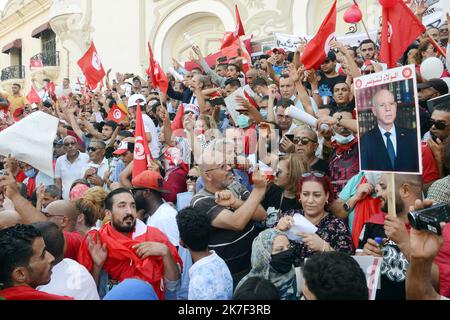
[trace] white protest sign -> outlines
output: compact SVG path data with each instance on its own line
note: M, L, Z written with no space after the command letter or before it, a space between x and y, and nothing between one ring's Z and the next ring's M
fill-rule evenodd
M369 291L369 300L375 300L377 289L381 288L380 287L381 277L381 270L382 258L378 257L370 256L352 256L352 258L356 260L363 271L366 277L367 284Z
M428 8L424 14L422 22L427 28L432 26L438 28L442 25L447 23L446 20L446 14L450 9L450 2L447 0L427 0L425 4ZM413 0L417 3L419 0Z
M302 35L294 35L279 33L274 33L275 41L275 48L282 48L288 51L294 52L296 50L300 43L310 41L314 36ZM336 40L340 42L345 45L355 46L359 46L360 42L369 38L366 33L356 33L343 36L336 37ZM377 36L377 30L369 32L371 39L375 41Z
M50 177L54 177L53 166L53 142L56 136L58 124L58 119L43 112L38 111L31 114L25 118L6 129L0 132L0 154L4 156L10 155L18 160L26 163L41 171Z
M301 232L304 233L308 233L313 234L318 230L316 226L314 225L302 215L300 214L296 214L293 216L294 222L294 223L292 227L286 232L288 239L294 241L301 242L303 241L301 237L297 234Z
M244 92L246 90L242 87L241 87L231 94L226 98L225 97L225 102L227 109L229 113L236 125L237 125L238 121L239 114L238 110L243 108L236 102L236 97L240 96L241 97L245 99L246 99ZM248 90L247 92L251 97L251 94Z

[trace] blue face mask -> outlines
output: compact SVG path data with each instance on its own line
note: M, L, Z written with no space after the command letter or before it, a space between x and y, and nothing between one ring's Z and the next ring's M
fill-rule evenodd
M248 116L241 114L240 114L238 118L238 126L243 129L248 128L249 126L250 118Z
M32 178L35 177L37 173L36 170L37 169L32 168L30 169L26 171L25 170L25 174L28 178Z
M264 120L267 120L268 115L268 111L265 109L261 109L260 112Z
M354 140L354 136L353 134L349 135L351 136L345 137L336 133L334 136L334 140L338 143L342 145L344 145L348 144Z

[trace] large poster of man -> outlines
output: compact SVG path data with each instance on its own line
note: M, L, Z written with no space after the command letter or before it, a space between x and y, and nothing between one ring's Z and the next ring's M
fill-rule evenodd
M416 74L414 66L406 66L360 77L355 80L355 92L358 121L360 152L360 169L366 171L375 171L422 174L420 139L420 125L417 92Z

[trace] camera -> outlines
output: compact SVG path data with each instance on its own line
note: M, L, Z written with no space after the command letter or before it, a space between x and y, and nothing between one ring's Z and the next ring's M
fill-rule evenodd
M446 204L440 204L434 205L428 208L410 212L408 214L408 218L411 225L414 229L419 230L425 230L429 231L438 235L442 235L442 231L440 225L441 222L450 222L450 204L444 203Z

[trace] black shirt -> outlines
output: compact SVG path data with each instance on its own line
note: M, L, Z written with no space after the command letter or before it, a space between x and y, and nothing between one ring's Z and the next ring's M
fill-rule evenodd
M318 84L318 87L319 93L321 97L326 96L333 97L334 87L337 83L341 83L346 81L346 76L339 75L335 77L329 78L324 74L320 73L321 78ZM333 99L330 101L334 101Z
M409 263L406 257L392 240L390 240L382 247L383 259L381 266L380 287L377 291L376 300L406 300L405 282L407 270ZM385 234L384 226L380 224L366 223L361 233L361 240L358 248L362 250L369 239L375 239L376 237L387 238Z
M322 159L318 159L318 161L314 163L311 167L312 170L314 171L318 171L324 173L328 176L329 174L329 165L328 161Z
M267 212L267 219L261 222L257 222L256 226L261 229L271 228L275 226L281 213L292 210L301 210L301 205L297 199L291 199L284 197L282 197L284 190L280 187L274 184L271 184L268 189L263 200L262 200L261 204Z
M212 227L211 237L209 243L209 248L217 253L226 263L232 275L247 270L251 267L251 253L253 240L258 234L253 221L251 220L242 231L236 231ZM200 210L208 215L212 221L225 209L233 211L235 210L218 205L216 204L214 195L205 189L203 189L192 198L191 206ZM249 191L239 193L239 199L245 201L249 196ZM242 186L241 190L246 190Z

